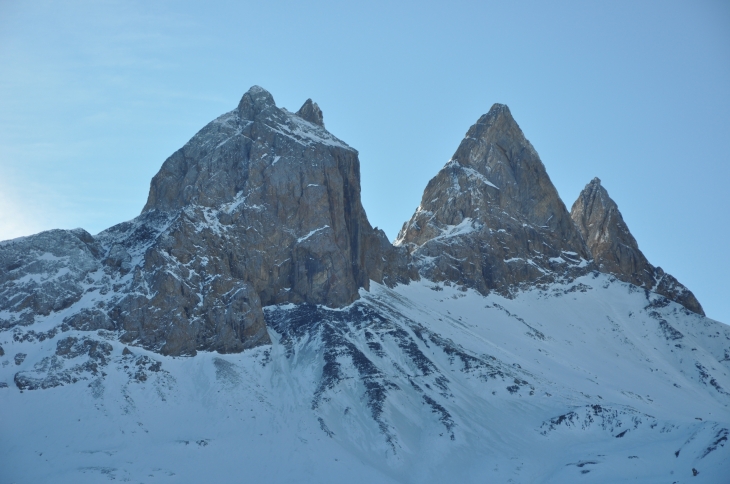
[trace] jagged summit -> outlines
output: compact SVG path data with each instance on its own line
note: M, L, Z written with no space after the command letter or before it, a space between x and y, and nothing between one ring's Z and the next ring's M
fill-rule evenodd
M323 114L317 103L314 103L311 98L307 100L297 112L296 114L308 121L314 124L324 127Z
M658 293L683 305L694 312L704 315L704 311L692 292L660 268L650 264L640 249L623 218L616 204L602 185L600 179L596 177L587 184L572 207L571 216L584 238L600 271L616 275L619 279Z
M601 183L600 179L596 177L587 184L572 207L571 217L581 232L600 270L622 275L632 283L642 286L653 279L653 272L649 267L648 262L640 250L636 241L630 232L617 206Z
M510 117L514 121L510 110L508 105L500 103L494 103L486 114L481 117L480 122L484 119L492 119L496 118L500 114L504 114Z
M409 222L403 225L395 244L405 246L421 264L422 276L436 280L447 280L475 288L485 293L491 290L510 291L524 283L546 282L579 266L583 268L590 257L589 252L550 180L537 153L526 138L506 105L496 104L471 127L453 156L440 172L428 183L420 205Z

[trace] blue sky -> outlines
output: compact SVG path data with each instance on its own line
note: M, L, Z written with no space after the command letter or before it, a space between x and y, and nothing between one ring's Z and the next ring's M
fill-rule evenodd
M452 155L469 126L495 102L506 103L538 152L568 209L590 178L599 175L649 260L667 270L693 290L711 317L730 323L727 289L730 196L727 184L730 172L730 3L722 1L506 2L245 2L116 1L0 2L0 240L54 228L83 227L93 233L138 215L146 199L150 180L164 160L207 122L233 108L250 85L259 84L270 91L279 105L295 111L310 96L323 108L327 129L360 151L363 202L370 219L392 239L417 206L426 183Z

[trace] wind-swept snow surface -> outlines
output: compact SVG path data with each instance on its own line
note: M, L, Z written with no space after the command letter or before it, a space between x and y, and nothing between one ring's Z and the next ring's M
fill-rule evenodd
M84 332L72 330L57 312L30 326L0 332L0 409L0 482L98 483L110 480L134 482L526 482L724 482L730 474L730 328L605 274L592 273L567 284L556 284L521 292L513 300L423 280L391 289L374 283L355 303L339 311L311 305L269 306L265 311L272 344L233 355L200 352L196 357L168 357L119 343L113 331Z

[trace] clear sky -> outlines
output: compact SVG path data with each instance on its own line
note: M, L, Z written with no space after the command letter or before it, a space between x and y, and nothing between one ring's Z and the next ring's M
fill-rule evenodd
M709 0L677 1L545 2L505 1L396 2L214 1L0 1L0 240L54 228L82 227L93 233L137 215L145 203L150 180L164 160L213 118L235 107L249 86L259 84L270 91L279 105L295 111L310 96L322 107L327 129L360 151L363 202L371 223L384 229L391 240L417 206L426 184L453 154L467 129L496 102L505 103L537 150L568 209L589 179L599 175L649 260L665 269L694 291L710 316L729 324L730 214L730 2Z

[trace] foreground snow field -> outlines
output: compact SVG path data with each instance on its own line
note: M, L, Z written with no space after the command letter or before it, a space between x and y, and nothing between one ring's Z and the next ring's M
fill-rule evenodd
M168 357L118 343L116 333L101 330L96 333L57 329L66 315L59 310L33 326L0 332L4 356L0 357L0 429L0 483L173 482L516 482L726 482L730 473L730 375L730 327L688 311L675 303L604 274L592 273L567 284L556 284L521 292L513 300L422 280L390 289L374 282L356 303L339 310L304 305L270 306L265 311L272 344L233 355L202 352L193 357Z

